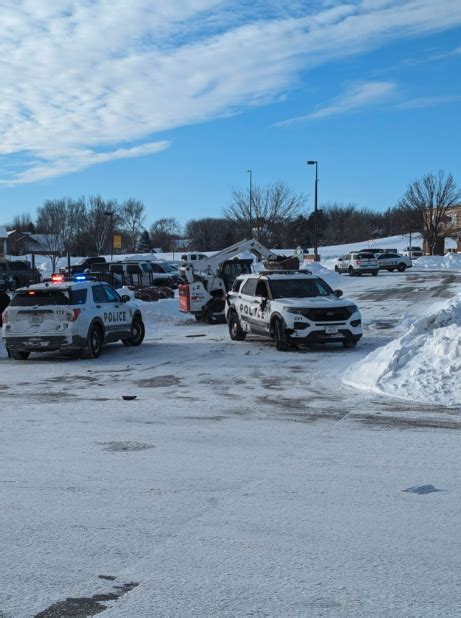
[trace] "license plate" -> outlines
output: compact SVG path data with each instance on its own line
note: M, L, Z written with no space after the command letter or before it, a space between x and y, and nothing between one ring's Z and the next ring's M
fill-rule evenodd
M35 347L33 348L40 347L47 347L49 344L49 342L45 340L40 340L34 339L36 340L30 339L32 340L25 341L25 343L24 343L26 347Z
M327 326L326 328L325 326L325 333L328 334L337 334L338 332L338 328L336 327L331 326Z
M32 315L34 316L30 316L30 322L33 324L38 324L43 322L43 316L39 315Z

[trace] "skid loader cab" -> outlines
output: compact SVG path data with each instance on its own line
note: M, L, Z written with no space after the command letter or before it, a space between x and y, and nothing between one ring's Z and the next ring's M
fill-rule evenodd
M234 282L237 277L243 274L250 274L252 270L253 259L230 259L232 260L227 260L222 263L216 275L223 280L227 293L231 289Z

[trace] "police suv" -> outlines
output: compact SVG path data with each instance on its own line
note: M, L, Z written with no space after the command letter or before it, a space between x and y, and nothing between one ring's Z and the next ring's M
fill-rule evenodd
M305 271L280 272L266 271L238 277L227 297L226 314L231 339L241 341L250 333L272 337L276 342L277 350L286 351L294 344L306 344L340 342L347 348L354 348L362 335L361 315L356 305L350 300L341 299L342 290L334 291L324 280Z
M82 274L68 280L61 275L54 275L51 281L16 290L3 316L2 334L5 345L10 355L17 360L26 360L31 352L64 351L84 351L89 358L98 358L104 344L121 340L125 346L139 346L144 339L145 329L140 310L137 303L131 300L129 296L121 296L107 283L94 280L88 280Z

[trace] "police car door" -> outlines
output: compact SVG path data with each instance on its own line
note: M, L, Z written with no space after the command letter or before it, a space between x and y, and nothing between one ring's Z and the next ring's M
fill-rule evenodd
M269 330L270 312L270 306L269 293L266 280L260 279L257 284L255 292L255 297L252 302L252 313L251 318L253 322L254 329L265 333Z
M103 319L106 332L106 340L116 340L130 333L131 319L130 311L122 301L118 293L107 284L93 287L93 296L95 300L97 308L103 309L101 316Z
M251 327L251 315L253 308L253 301L255 297L256 286L258 281L256 278L249 278L243 285L237 298L237 312L242 323L242 324L246 324L247 327Z

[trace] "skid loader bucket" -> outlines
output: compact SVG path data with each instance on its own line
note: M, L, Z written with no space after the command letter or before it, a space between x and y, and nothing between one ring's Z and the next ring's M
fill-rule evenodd
M275 270L279 271L284 270L291 271L295 270L299 270L299 260L297 256L288 256L290 257L283 256L279 256L280 259L274 260L267 260L263 263L265 270Z

